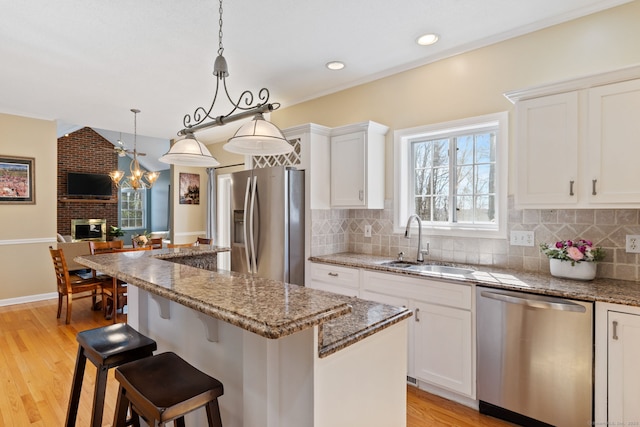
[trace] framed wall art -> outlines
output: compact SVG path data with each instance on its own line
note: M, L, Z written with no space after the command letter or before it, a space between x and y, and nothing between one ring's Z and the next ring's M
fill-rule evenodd
M8 156L0 155L0 204L35 204L35 158Z
M199 205L200 175L191 173L179 173L179 204L186 204Z

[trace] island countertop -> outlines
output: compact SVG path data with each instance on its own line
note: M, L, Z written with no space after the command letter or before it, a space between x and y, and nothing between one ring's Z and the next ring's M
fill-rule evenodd
M175 258L184 258L190 254L200 255L208 251L222 252L229 249L205 246L195 247L114 253L77 257L76 261L149 292L229 323L267 338L277 339L319 324L319 354L324 357L337 351L410 316L411 312L404 308L374 303L331 293L224 270L210 271L170 261Z

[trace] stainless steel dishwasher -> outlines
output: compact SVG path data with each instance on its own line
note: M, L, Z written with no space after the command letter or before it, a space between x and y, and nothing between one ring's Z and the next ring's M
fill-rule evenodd
M532 294L481 287L476 287L477 326L477 391L480 412L525 426L546 426L571 427L593 425L593 303Z

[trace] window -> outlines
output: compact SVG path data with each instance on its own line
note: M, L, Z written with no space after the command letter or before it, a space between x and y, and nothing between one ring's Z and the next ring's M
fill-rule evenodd
M146 196L146 190L121 189L121 228L126 229L138 229L145 228L146 223L145 219Z
M404 230L406 219L415 212L423 221L423 227L432 228L432 234L495 237L506 237L507 127L507 112L396 131L395 136L396 213L395 220L396 233Z

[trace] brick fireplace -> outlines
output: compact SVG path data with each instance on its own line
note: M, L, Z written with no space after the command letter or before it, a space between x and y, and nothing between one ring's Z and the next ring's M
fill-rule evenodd
M72 235L71 224L73 219L91 219L95 218L106 219L106 228L112 225L117 226L118 222L117 199L117 189L113 186L111 200L94 200L90 199L72 200L65 198L67 190L67 172L98 173L106 174L118 168L118 156L113 150L113 145L97 133L91 128L86 127L57 139L58 150L57 191L58 200L57 209L57 233L64 235Z

